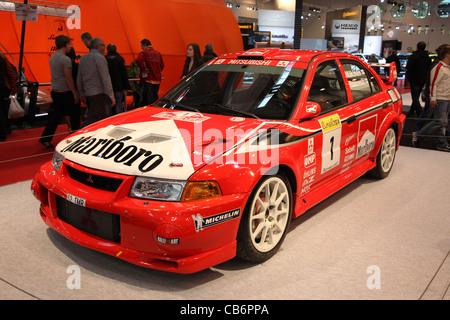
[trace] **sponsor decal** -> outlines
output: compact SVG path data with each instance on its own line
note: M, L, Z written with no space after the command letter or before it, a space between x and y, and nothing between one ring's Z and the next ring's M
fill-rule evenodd
M376 133L377 119L377 115L375 115L362 120L361 120L359 124L358 141L357 146L356 159L357 159L367 154L374 149L375 143Z
M279 61L277 64L278 67L288 67L290 61Z
M308 153L304 158L304 167L307 168L311 166L316 164L316 155L314 151L314 138L309 138L308 141Z
M306 112L311 113L317 113L317 105L315 105L308 107L306 110Z
M316 164L316 154L314 153L313 153L306 155L304 158L304 164L305 168L307 168L311 166Z
M71 143L61 150L61 154L67 152L84 155L107 160L111 159L116 163L120 163L126 166L131 166L136 165L141 172L145 173L151 171L161 164L163 160L162 155L153 153L153 152L136 146L132 144L125 144L126 141L131 139L130 135L119 139L109 138L111 139L102 139L89 136L83 136Z
M336 114L331 116L330 116L319 120L322 128L323 133L325 133L335 129L341 127L341 123L338 115Z
M308 154L310 154L314 152L314 138L309 138L308 141Z
M206 120L210 119L211 118L205 116L200 113L194 112L161 112L152 116L154 117L161 118L171 120L185 121L195 123L200 123Z
M300 195L304 195L310 191L311 185L314 181L315 179L316 167L315 169L316 161L316 154L314 151L314 138L309 138L308 141L308 153L304 158L304 164L305 170L303 174L303 178L302 187L300 194ZM315 167L311 168L309 168L313 166Z
M130 123L118 126L110 125L94 131L85 132L79 131L79 135L72 137L57 145L56 150L62 154L69 160L87 167L109 172L130 175L158 176L162 178L182 180L188 178L194 171L191 156L190 145L186 145L184 137L186 130L181 131L173 120L156 120L158 121ZM191 141L188 136L187 141Z
M320 124L322 128L323 135L322 148L322 167L321 172L322 174L336 167L340 164L340 148L342 133L342 127L340 119L338 113L319 120Z
M228 60L228 64L237 65L250 65L265 66L269 66L273 63L272 62L271 60L260 60L242 59L230 59L232 60Z
M196 232L202 231L205 228L209 227L228 221L232 220L240 216L240 209L237 209L207 217L203 217L199 214L195 215L192 215L192 216L194 223Z
M247 65L266 66L287 67L295 65L295 61L290 61L280 60L282 61L274 60L270 60L248 59L217 59L211 64L218 64L241 65ZM244 53L243 55L262 55L265 53L261 52L252 52L248 53Z

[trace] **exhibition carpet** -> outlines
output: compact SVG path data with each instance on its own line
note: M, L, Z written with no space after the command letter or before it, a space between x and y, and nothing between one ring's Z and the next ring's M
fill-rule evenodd
M41 166L46 162L51 160L54 148L48 149L41 145L38 141L44 129L45 128L36 128L20 130L14 130L8 137L6 141L0 143L0 186L27 180L32 179ZM55 145L63 139L69 134L67 124L60 124L52 140L52 144Z

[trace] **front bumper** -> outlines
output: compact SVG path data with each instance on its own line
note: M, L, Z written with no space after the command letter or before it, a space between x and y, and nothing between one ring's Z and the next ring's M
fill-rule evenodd
M234 194L206 200L189 202L167 202L130 198L128 194L134 180L134 176L127 176L90 169L65 159L58 173L54 171L51 163L44 164L33 180L31 187L34 196L41 202L40 215L46 224L67 238L81 245L116 257L144 267L178 273L194 273L231 259L236 255L236 238L241 216L249 194ZM102 190L73 176L69 169L83 173L82 177L100 177L122 181L116 190ZM68 195L86 200L81 206L73 204L67 200ZM113 234L111 238L104 236L102 229ZM110 220L117 220L116 227L110 227ZM214 223L206 224L208 217L214 217ZM66 219L66 210L72 216ZM85 225L86 229L81 228Z

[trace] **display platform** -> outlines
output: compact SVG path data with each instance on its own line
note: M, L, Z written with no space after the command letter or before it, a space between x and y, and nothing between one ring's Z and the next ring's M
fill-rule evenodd
M449 153L401 146L389 178L379 181L363 177L323 202L291 223L289 232L281 249L273 258L262 264L252 264L235 259L198 273L189 275L174 274L138 267L115 258L88 249L71 242L47 227L40 218L38 211L39 202L30 193L31 180L0 187L0 222L1 227L0 299L28 300L67 299L228 300L355 299L438 299L450 300L449 280L450 268L450 206L447 200L450 188Z

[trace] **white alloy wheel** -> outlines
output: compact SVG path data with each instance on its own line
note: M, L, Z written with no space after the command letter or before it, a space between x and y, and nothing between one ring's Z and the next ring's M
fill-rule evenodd
M397 147L396 149L397 140L396 133L392 127L387 130L387 131L383 139L380 150L377 156L376 161L376 166L369 173L376 178L382 179L386 178L389 174L393 166L395 158Z
M383 172L388 173L391 169L393 165L395 157L396 149L396 136L394 130L391 128L389 128L383 140L380 152L380 162Z
M282 238L287 228L290 215L290 197L288 188L282 179L278 177L271 177L261 184L256 193L252 201L249 213L249 221L248 225L250 237L256 250L260 252L268 252L276 247Z

